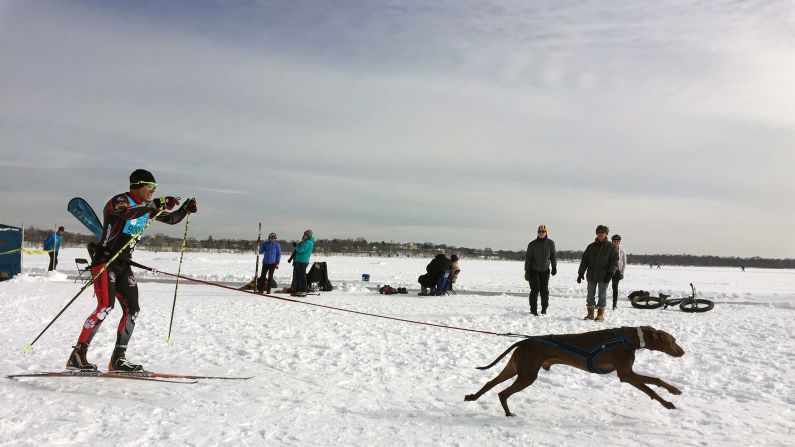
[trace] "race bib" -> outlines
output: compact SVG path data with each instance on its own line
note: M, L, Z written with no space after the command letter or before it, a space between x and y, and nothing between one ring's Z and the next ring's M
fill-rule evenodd
M123 229L123 233L131 235L136 235L140 233L147 224L149 219L149 215L147 214L136 218L127 220Z

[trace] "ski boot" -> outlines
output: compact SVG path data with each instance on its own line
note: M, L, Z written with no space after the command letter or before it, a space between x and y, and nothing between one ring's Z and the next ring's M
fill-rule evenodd
M97 369L96 365L92 364L87 361L86 356L88 345L84 343L77 343L73 348L66 365L66 369L70 370L91 371L96 371Z
M125 357L126 349L120 348L114 349L108 368L108 372L137 372L145 370L142 365L130 363Z

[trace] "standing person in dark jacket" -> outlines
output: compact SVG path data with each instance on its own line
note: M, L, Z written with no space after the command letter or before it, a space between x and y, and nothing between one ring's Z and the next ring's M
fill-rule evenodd
M56 232L48 235L44 242L43 246L44 250L47 250L50 258L50 262L48 268L48 272L56 269L58 261L58 253L60 250L61 243L64 232L65 231L63 226L60 226Z
M444 274L445 270L452 270L452 261L446 257L444 253L439 253L434 258L426 267L426 273L418 277L418 281L421 286L421 292L417 295L424 296L434 293L429 293L429 289L433 292L440 276Z
M267 241L263 242L259 249L259 253L263 255L263 268L257 286L257 291L261 294L264 289L266 293L270 294L272 288L275 269L278 269L281 257L281 247L278 241L276 233L270 233ZM269 281L266 288L265 285L265 280Z
M587 270L587 307L588 313L584 319L594 320L594 309L599 308L595 321L603 321L606 304L606 296L607 286L618 267L618 252L616 248L607 238L609 230L604 224L596 227L596 238L594 242L588 245L582 257L578 272L577 282L580 283L585 278ZM598 287L598 304L595 300Z
M541 314L546 314L549 302L549 293L548 286L550 274L553 276L556 275L556 251L554 241L549 239L547 226L543 224L538 227L537 234L537 238L532 241L528 244L525 263L525 279L529 281L531 290L529 299L531 314L535 316L539 315L537 310L538 298L539 292L541 296Z
M294 252L294 276L296 283L296 287L295 296L304 297L307 295L307 268L309 264L310 257L313 250L316 239L313 235L312 230L307 230L303 233L301 242L295 245Z
M125 354L139 313L138 288L130 266L132 253L141 233L151 219L173 225L180 222L186 215L197 211L195 199L189 199L175 212L167 212L179 204L179 200L172 196L153 198L157 185L151 172L138 168L130 176L129 192L115 195L106 204L103 211L103 232L99 243L94 246L91 270L94 281L94 290L98 305L84 323L75 346L69 357L66 368L80 370L97 370L96 365L89 363L86 358L87 349L100 326L113 308L116 300L121 304L123 311L117 332L116 344L108 367L109 371L142 371L144 366L128 362Z

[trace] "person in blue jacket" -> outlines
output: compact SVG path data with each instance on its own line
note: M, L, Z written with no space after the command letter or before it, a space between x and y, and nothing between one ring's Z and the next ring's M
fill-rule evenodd
M281 256L281 247L276 234L272 232L269 235L267 241L263 242L259 248L259 253L263 255L263 263L261 275L258 281L257 288L257 292L262 293L264 289L266 293L270 294L272 288L274 271L279 268ZM267 278L267 286L264 284Z
M50 262L48 267L48 271L55 270L58 262L58 259L57 259L60 248L62 237L65 231L63 226L60 226L57 231L58 232L48 234L48 235L44 242L43 246L44 250L47 250L50 258Z
M294 276L296 283L296 287L295 296L302 297L306 297L307 283L307 269L316 239L313 235L312 230L306 230L303 234L301 242L297 244L294 243L294 251L295 259L293 264L294 268Z

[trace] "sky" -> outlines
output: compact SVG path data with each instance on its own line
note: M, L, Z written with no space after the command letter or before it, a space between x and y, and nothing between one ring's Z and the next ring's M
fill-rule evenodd
M0 223L48 228L59 225L88 234L65 210L70 198L83 197L98 211L110 197L128 189L128 175L138 167L152 171L160 185L156 195L196 197L200 211L189 221L192 238L257 238L257 224L285 239L298 239L308 227L318 237L443 243L455 246L523 250L539 224L546 224L559 249L585 249L599 223L622 235L627 252L793 258L795 134L795 7L791 1L453 1L36 1L0 1ZM182 236L185 227L156 224L147 232Z

